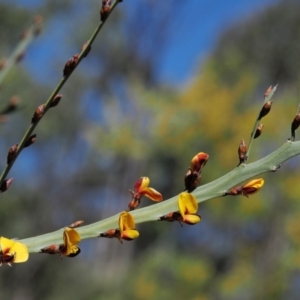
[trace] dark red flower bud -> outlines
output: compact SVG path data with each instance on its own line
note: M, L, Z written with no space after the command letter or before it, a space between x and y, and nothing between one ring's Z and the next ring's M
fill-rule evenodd
M66 63L63 71L63 76L66 77L70 75L75 68L78 62L79 58L79 54L77 54L73 55Z
M295 117L293 121L291 126L291 130L292 140L295 140L295 132L298 127L299 127L300 123L300 112L298 112L298 113Z
M201 179L201 174L195 171L193 173L190 168L189 168L186 174L185 175L184 181L185 183L185 190L186 190L190 193L196 189L200 183Z
M54 107L58 105L62 97L62 96L61 94L57 94L52 100L50 104L50 107Z
M273 101L269 100L271 101L266 102L263 106L260 112L258 119L259 120L265 116L270 112Z
M37 122L43 117L45 110L45 106L43 103L42 105L38 106L34 113L34 114L31 121L33 122L31 123L35 123Z
M9 149L7 157L7 164L10 164L16 157L17 156L18 144L13 145L10 149Z
M102 7L100 11L100 18L101 22L104 22L107 18L109 15L111 9L110 5L111 7L111 0L102 0Z
M36 134L32 134L34 135L31 135L25 143L24 146L24 148L29 146L33 144L34 142L35 144L36 138Z
M261 135L263 128L264 125L263 124L259 124L256 130L254 137L255 140L257 138Z
M9 186L12 184L13 178L9 178L11 179L8 179L4 181L3 182L0 187L0 192L2 192L2 193L6 191L7 189L8 191Z

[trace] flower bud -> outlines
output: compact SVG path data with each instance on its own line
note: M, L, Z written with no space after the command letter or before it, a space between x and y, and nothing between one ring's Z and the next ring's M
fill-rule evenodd
M185 190L186 190L190 193L195 190L200 183L201 179L201 175L197 172L196 171L192 172L190 168L189 168L186 174L184 179L185 185Z
M245 141L242 139L239 146L238 150L239 160L240 161L239 164L240 164L246 161L247 157L246 159L247 147Z
M291 131L292 139L294 142L295 138L295 132L298 127L299 127L300 123L300 112L298 112L298 113L295 117L293 121L291 127Z
M29 146L33 144L34 142L35 144L36 138L36 134L32 134L34 135L31 135L25 143L24 146L24 148Z
M116 237L117 238L119 239L120 237L120 231L117 229L111 229L109 230L104 233L99 234L99 237L112 238Z
M269 100L271 101L266 102L263 106L260 112L258 119L259 120L265 116L270 112L273 101Z
M45 112L45 105L43 104L39 106L38 106L34 113L34 114L31 121L33 122L31 123L37 123L43 116Z
M104 22L107 18L109 15L111 8L110 9L111 4L111 0L102 0L102 7L100 11L100 18L101 22Z
M7 157L7 164L9 164L16 158L18 149L18 144L13 145L10 149L9 149Z
M200 172L207 162L209 158L209 155L203 152L201 152L196 155L195 155L191 161L191 168L192 172L197 171L195 172Z
M62 97L62 96L61 94L57 94L52 100L49 107L54 107L58 105Z
M255 140L257 138L261 135L263 128L264 125L263 124L259 124L256 130L254 137Z
M264 99L266 99L270 94L272 90L272 86L273 85L269 86L267 90L265 91L264 95Z
M66 63L63 71L63 76L66 77L70 75L75 68L78 62L79 58L79 54L77 54L73 55Z
M2 192L2 193L6 191L7 189L8 191L9 186L12 184L13 178L9 178L11 179L4 180L0 187L0 192Z
M87 56L91 50L91 45L88 46L88 42L86 42L82 47L82 51L84 51L83 56L83 57L87 57Z

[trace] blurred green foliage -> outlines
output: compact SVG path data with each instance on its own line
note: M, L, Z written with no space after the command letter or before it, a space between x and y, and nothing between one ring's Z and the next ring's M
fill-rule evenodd
M192 157L200 150L209 153L210 159L202 173L202 184L212 181L235 167L238 162L237 149L241 139L248 140L268 84L280 83L271 112L262 122L265 126L262 136L254 142L250 162L260 158L282 145L290 135L290 125L297 109L299 94L299 30L300 10L297 1L282 1L246 21L241 21L224 33L212 55L205 61L191 82L182 91L156 81L155 66L159 61L158 55L168 40L167 21L176 10L165 5L154 20L151 16L152 1L136 4L135 10L127 10L131 4L124 1L108 21L89 55L77 69L62 91L63 98L59 106L49 111L36 130L38 138L36 144L23 151L10 174L15 180L9 191L1 195L0 226L2 236L24 238L52 231L82 218L87 224L110 216L126 208L130 198L129 190L140 176L150 176L151 186L160 191L166 199L184 190L183 177ZM28 263L0 268L0 299L7 299L144 299L296 299L299 292L300 251L299 158L295 157L283 165L279 171L264 175L265 185L261 192L251 197L229 197L211 200L200 205L201 223L195 226L183 226L161 222L138 225L141 235L137 241L121 245L115 240L88 240L81 243L82 254L73 259L61 259L57 256L31 255ZM28 55L38 55L45 46L50 47L41 60L40 73L49 73L49 79L42 83L30 73L30 66L18 65L4 81L0 96L3 102L15 93L20 95L24 108L17 114L11 115L8 122L1 125L1 138L0 151L3 167L8 149L19 141L36 107L45 101L55 84L61 78L64 62L73 55L89 35L99 20L98 11L100 1L91 1L90 6L98 8L79 12L70 1L60 6L58 2L45 1L41 9L46 20L41 45L37 40L28 51ZM32 18L31 12L14 6L1 4L0 33L0 55L9 54L23 29ZM65 29L66 38L62 41L59 34L59 22L67 22L71 28ZM75 22L82 12L89 21L79 27ZM48 44L44 44L51 30L58 32ZM141 205L150 205L146 198ZM59 55L53 56L54 47Z

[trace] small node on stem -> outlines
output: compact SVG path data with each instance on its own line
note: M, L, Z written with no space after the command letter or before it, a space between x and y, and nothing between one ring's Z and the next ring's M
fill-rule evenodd
M238 166L246 161L247 159L246 155L247 151L247 147L245 142L244 139L242 139L239 146L238 151L239 158L239 162Z
M52 107L50 108L57 106L59 103L62 97L62 96L61 94L57 94L52 100L49 107Z
M16 158L18 149L18 144L13 145L10 149L9 149L7 157L7 164L9 164Z
M25 148L33 144L34 142L35 144L36 138L36 134L34 134L30 136L27 140L24 145L24 149Z
M83 52L84 50L83 57L87 57L87 56L91 50L91 45L88 45L89 41L87 41L87 42L83 44L82 49Z
M25 52L22 52L18 54L15 59L16 63L18 63L24 58L25 54Z
M76 221L68 226L70 228L76 228L80 226L85 222L81 220L77 220L79 221Z
M295 132L298 127L299 127L300 123L300 112L298 112L293 121L291 125L291 140L294 141L295 139Z
M8 191L9 186L12 184L13 178L9 178L11 179L4 180L0 187L0 192L2 193L6 191L7 189Z
M102 0L102 7L100 11L100 18L101 22L105 22L108 17L110 13L111 7L111 0Z
M45 106L43 103L42 105L38 106L34 113L34 114L31 121L33 123L37 123L43 116L45 112Z
M258 138L262 133L262 132L264 125L265 124L259 124L254 135L254 139Z
M171 222L178 221L181 227L183 227L182 222L182 218L180 213L178 212L171 212L159 218L159 221L164 221Z
M74 55L66 62L63 72L63 76L65 77L68 77L72 72L75 68L78 62L79 58L79 54L78 53Z
M271 101L266 102L263 106L260 112L258 119L258 121L262 118L264 117L270 112L273 101L269 100Z

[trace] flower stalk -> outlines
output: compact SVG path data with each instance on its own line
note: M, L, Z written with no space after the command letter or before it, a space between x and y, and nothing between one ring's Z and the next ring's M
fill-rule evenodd
M257 136L255 137L257 130L258 126L260 125L260 121L262 117L266 116L266 114L270 111L271 107L272 104L271 99L274 94L276 90L278 85L273 86L275 87L270 86L266 91L264 95L264 101L261 109L257 117L251 134L249 143L248 144L248 148L247 152L245 156L245 163L249 157L250 153L251 146L254 139L255 138L259 137Z

